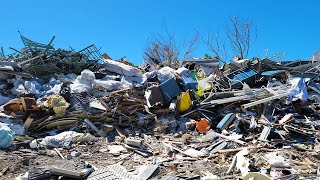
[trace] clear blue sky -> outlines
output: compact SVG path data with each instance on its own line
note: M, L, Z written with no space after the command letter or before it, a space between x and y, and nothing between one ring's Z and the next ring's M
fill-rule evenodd
M49 1L41 0L20 1L16 0L2 0L1 5L0 46L4 47L6 54L10 52L9 47L20 49L23 45L17 32L19 29L26 37L39 42L48 43L53 35L57 36L54 42L54 48L62 47L67 49L71 47L79 50L92 43L101 48L101 52L107 52L113 59L125 57L136 64L142 63L142 56L148 40L152 34L163 32L163 26L167 27L169 31L175 34L178 41L182 41L186 37L191 37L196 30L201 34L215 32L222 27L229 16L238 16L244 18L251 18L257 26L258 32L258 37L249 56L260 56L266 48L270 55L277 52L287 52L285 59L305 59L309 57L320 48L320 1L316 0L299 1L295 0L272 0L268 1L248 0L156 0L116 0L112 1L106 0L53 0ZM209 50L203 45L199 45L198 49L191 55L195 57L202 57Z

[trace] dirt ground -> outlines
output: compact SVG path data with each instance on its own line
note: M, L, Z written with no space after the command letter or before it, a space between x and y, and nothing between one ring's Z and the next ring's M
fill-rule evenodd
M86 162L97 168L101 168L110 165L118 163L125 167L130 172L134 172L141 164L149 164L156 160L161 163L160 167L154 173L151 178L154 179L160 179L169 176L179 177L181 179L198 179L202 171L206 171L219 176L224 178L222 179L237 179L241 172L235 170L231 175L226 175L225 173L230 166L232 159L237 152L227 153L217 153L207 158L185 158L182 162L174 158L173 154L168 154L162 144L154 136L148 143L151 148L152 146L153 156L144 157L134 152L130 151L114 155L109 153L108 145L115 145L115 142L108 143L105 139L94 143L73 145L70 149L65 149L59 148L58 150L65 159L63 159L58 155L54 149L50 148L36 149L34 150L30 148L28 143L20 143L10 150L0 150L0 180L9 180L17 178L20 175L24 175L32 167L46 166L49 165L57 165L67 161L80 162ZM299 173L308 174L316 174L317 169L309 167L320 166L320 156L313 153L305 152L293 149L289 149L282 152L284 157L293 161L301 166L297 166L294 168L305 169ZM273 151L272 149L264 148L252 153L251 160L249 161L254 161L259 155ZM256 171L260 171L259 163L257 163ZM303 179L314 179L314 175L313 177ZM254 170L255 167L249 167ZM308 162L312 162L312 164L308 164Z
M90 145L78 145L75 147L68 150L66 149L59 149L59 150L65 159L63 159L52 149L47 149L33 150L29 148L21 146L12 151L9 150L5 151L0 151L0 179L13 179L17 177L21 174L25 174L31 166L40 166L55 165L60 164L68 160L66 156L72 152L78 152L80 153L78 157L71 157L70 161L78 162L83 161L93 165L97 167L110 165L115 163L113 156L110 154L99 152L100 147L100 142Z
M104 141L100 141L93 144L81 145L76 145L75 147L68 149L59 148L60 153L67 159L63 159L52 149L47 149L33 150L28 148L27 144L16 146L14 150L0 151L0 180L9 180L17 178L20 175L24 175L31 167L38 166L44 166L61 164L66 161L81 162L87 162L95 167L99 168L118 163L122 165L129 171L134 171L140 165L152 162L155 157L144 157L136 153L128 152L118 156L115 156L107 152L107 143ZM220 168L215 160L211 162L199 160L195 161L195 160L186 161L183 163L171 163L173 159L163 161L166 165L161 167L154 173L153 178L157 179L166 175L171 174L179 175L182 178L192 178L198 179L199 175L199 171L204 170L219 172L220 171L221 173L227 169L227 165L225 168ZM163 149L159 146L154 149L154 150L158 160L162 160L163 154ZM78 152L79 156L77 157L72 156L68 161L67 156L73 152Z

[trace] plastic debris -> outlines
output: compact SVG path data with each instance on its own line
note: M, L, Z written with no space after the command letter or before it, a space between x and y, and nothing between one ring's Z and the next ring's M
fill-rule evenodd
M15 50L13 55L5 55L1 49L0 58L0 147L7 149L0 152L1 158L6 166L2 168L0 173L1 179L12 179L12 174L23 173L29 168L26 178L52 178L66 179L74 177L93 179L237 179L316 179L319 174L318 166L320 146L318 142L320 126L319 115L320 106L319 61L300 61L276 62L266 58L240 59L229 60L193 58L163 61L151 57L144 65L136 66L124 59L113 60L105 53L101 55L98 48L93 45L88 46L80 50L55 49L53 44L54 36L48 44L35 42L21 35L24 47L21 51ZM77 160L85 160L92 163L93 172L75 163L62 164L53 171L53 167L34 167L38 164L46 164L73 159ZM11 168L13 164L19 168Z
M90 134L79 133L72 131L66 131L64 132L63 132L54 136L47 136L39 143L42 145L46 145L44 146L59 148L63 147L64 148L68 148L70 147L72 143L89 142L90 142L98 140L99 139ZM33 144L35 142L34 140L30 146L35 147Z
M7 148L11 146L13 144L14 140L14 132L8 125L4 123L0 123L0 147L3 148Z
M117 73L121 75L135 77L142 77L142 71L135 67L134 67L121 63L111 60L105 59L103 62L105 65L106 70Z

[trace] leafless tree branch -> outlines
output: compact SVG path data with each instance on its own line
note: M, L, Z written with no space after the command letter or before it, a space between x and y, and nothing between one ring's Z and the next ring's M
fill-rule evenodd
M195 50L196 47L195 46L198 41L200 36L199 32L196 32L195 36L193 37L189 43L189 46L185 53L183 58L186 58L191 52Z
M179 57L182 47L178 45L176 40L174 34L170 33L166 27L165 29L165 33L163 34L157 33L156 35L152 35L152 36L145 49L145 53L144 58L145 60L150 59L155 62L160 62L164 63L169 66L179 59ZM196 49L196 45L199 39L200 35L198 31L193 38L188 42L187 50L186 51L183 55L183 59L184 58L190 55L190 53Z
M242 59L247 58L249 52L252 45L255 41L257 37L257 33L252 21L248 19L246 19L242 20L237 17L230 17L229 20L229 24L226 25L225 29L226 35L229 41L231 47L235 55L237 55Z

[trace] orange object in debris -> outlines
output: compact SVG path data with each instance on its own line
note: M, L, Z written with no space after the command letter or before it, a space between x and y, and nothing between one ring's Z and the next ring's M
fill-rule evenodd
M201 133L206 133L210 128L210 123L207 119L203 118L201 118L196 124L196 126L197 130Z

